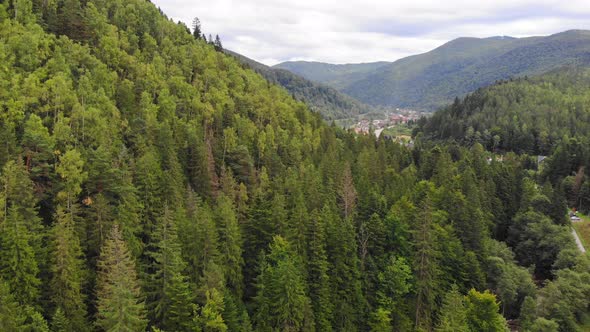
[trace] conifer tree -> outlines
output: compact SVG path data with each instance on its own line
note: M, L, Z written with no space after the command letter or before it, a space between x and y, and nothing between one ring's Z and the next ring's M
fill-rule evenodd
M38 277L39 269L39 260L45 259L45 250L42 243L44 230L36 211L33 183L28 177L28 173L22 164L11 161L4 166L0 182L0 205L2 205L0 212L0 246L1 250L0 261L0 274L9 285L17 301L22 305L36 305L38 300L40 281Z
M202 328L204 332L224 332L229 330L223 319L222 314L224 310L224 305L223 296L215 289L206 292L206 303L201 312Z
M0 246L2 254L0 257L0 277L7 281L17 301L22 305L33 305L37 303L38 299L40 281L38 277L39 269L31 242L32 235L27 228L22 216L20 215L16 206L12 206L9 211L7 217L0 225Z
M150 247L154 250L148 253L152 266L147 268L146 285L148 297L147 302L151 317L151 324L166 330L187 330L191 328L193 323L194 302L187 278L183 275L186 265L181 256L181 249L178 239L176 224L172 213L166 205L159 221L159 227L153 236L154 244Z
M331 323L334 308L330 295L330 282L328 274L329 265L327 259L325 236L325 226L320 214L315 209L312 214L309 233L308 278L309 292L313 308L316 329L320 331L332 331Z
M60 157L60 162L56 167L56 171L61 176L62 189L57 195L59 203L52 231L52 239L53 247L51 271L52 275L51 285L52 299L56 307L62 310L70 325L67 329L80 330L85 329L87 325L86 319L87 311L83 289L87 275L84 268L83 255L77 230L76 220L78 216L78 196L82 190L81 186L88 174L83 171L84 161L77 150L70 150Z
M110 235L103 245L98 263L97 298L97 325L105 331L140 331L145 329L147 322L145 318L145 310L138 282L135 264L123 238L122 234L117 224L112 226Z
M467 310L463 295L460 294L456 285L453 286L445 295L442 306L440 310L440 315L439 322L436 329L437 332L470 332L469 328L467 324Z
M286 240L280 236L275 236L270 246L269 254L264 258L259 275L256 280L257 294L255 298L256 310L254 317L257 330L307 331L312 328L314 322L310 322L310 301L306 294L305 283L301 273L301 263Z
M242 250L242 241L241 232L233 204L229 198L224 194L220 194L217 200L217 215L220 235L219 240L219 246L221 254L221 261L223 266L225 266L224 274L227 280L226 284L236 298L241 298L243 289L242 269L243 265Z
M219 35L216 35L215 40L213 43L214 46L216 51L220 52L223 51L223 47Z
M16 301L10 292L10 287L0 278L0 331L18 331L22 324L23 320L21 309Z
M418 224L414 232L415 249L415 255L414 259L415 263L416 296L415 323L416 328L430 329L432 325L432 314L434 307L435 295L435 291L437 287L439 270L438 263L438 259L440 255L438 251L435 231L437 227L437 223L445 217L438 211L433 211L429 197L425 197L421 205L422 210L416 220Z
M201 39L202 35L201 27L201 23L198 17L195 17L192 22L193 33L192 31L192 33L194 38L198 40L199 39Z
M332 292L334 297L334 312L332 320L332 328L335 330L356 330L358 322L365 312L365 308L361 288L358 252L356 244L355 233L354 227L350 219L344 219L340 218L336 211L335 203L325 205L321 212L322 218L326 224L326 245L328 256L328 260L331 264L328 270Z
M75 230L74 213L65 211L61 206L58 206L56 220L52 230L53 245L52 262L51 268L52 276L51 284L52 300L57 308L62 311L69 324L66 328L68 330L82 330L86 328L86 314L85 296L82 291L85 278L85 272L83 267L82 252L79 239Z

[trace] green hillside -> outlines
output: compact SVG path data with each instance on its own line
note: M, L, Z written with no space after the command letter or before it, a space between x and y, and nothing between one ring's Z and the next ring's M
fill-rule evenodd
M352 82L362 79L367 75L391 63L387 62L361 63L359 64L332 64L317 62L295 61L289 61L273 66L273 68L285 69L313 81L323 83L338 89L343 89Z
M420 130L426 138L438 140L451 140L462 143L471 144L478 142L489 148L522 153L546 155L552 152L558 143L565 137L590 137L590 70L570 67L557 70L547 74L531 78L523 78L501 82L486 88L481 88L437 112L427 120L421 121Z
M464 38L452 41L430 52L400 60L369 75L341 90L360 100L375 105L392 105L424 109L434 109L480 87L486 86L499 80L528 75L537 75L565 65L578 64L587 66L590 62L590 31L569 31L546 37L536 37L519 39L509 38L488 38L484 39Z
M548 158L531 160L531 164L537 164L542 170L540 177L563 190L569 205L585 212L590 211L590 180L585 171L590 168L590 69L581 69L574 66L553 71L547 74L533 78L504 81L486 88L481 88L437 112L431 118L420 120L415 133L421 140L461 144L467 146L479 144L496 153L514 152L532 155L548 156Z
M579 255L565 217L566 203L577 191L581 176L567 177L568 188L557 186L561 170L540 175L528 155L508 154L503 162L486 162L491 155L479 144L465 146L418 139L413 148L370 135L358 135L330 125L284 89L273 84L199 36L195 37L184 24L171 21L148 0L17 0L0 2L0 332L111 332L195 332L435 331L507 332L507 320L517 321L524 331L577 331L589 313L590 277L588 257ZM562 160L579 164L572 142Z
M479 88L513 77L523 77L527 75L538 75L566 65L586 66L590 65L590 31L572 30L545 37L515 38L510 37L472 38L460 38L449 42L427 53L408 57L371 70L358 72L354 76L338 80L332 86L364 103L392 107L406 107L421 110L434 110L450 102L456 97L460 97ZM299 63L293 70L307 78L314 80L315 72L323 72L315 68L319 65ZM337 72L344 77L346 70L338 71L339 66L321 65Z
M361 103L349 96L339 92L335 89L326 85L316 83L295 74L287 70L271 67L262 64L237 53L225 50L227 53L235 57L241 62L246 64L269 81L274 84L282 86L298 100L304 101L312 110L318 112L327 120L335 120L356 118L358 115L370 113L375 111L373 107Z

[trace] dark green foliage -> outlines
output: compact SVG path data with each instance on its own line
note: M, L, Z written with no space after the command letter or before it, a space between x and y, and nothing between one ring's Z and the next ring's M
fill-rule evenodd
M254 300L257 309L254 321L257 330L264 331L313 331L313 321L311 321L311 307L302 273L302 264L300 260L292 250L288 242L278 235L270 245L269 253L264 259L261 266L260 273L256 279L257 294Z
M532 157L508 153L499 161L486 162L491 155L477 141L477 131L465 141L471 148L417 140L413 149L391 141L356 135L325 123L304 104L208 43L194 37L183 24L171 23L151 2L140 0L22 1L16 6L0 7L0 325L0 331L48 331L47 317L52 331L131 330L202 331L408 331L463 324L461 305L454 314L450 307L472 288L464 302L465 318L472 330L504 328L499 312L509 319L524 317L537 329L556 324L561 331L577 330L588 310L588 263L572 244L565 216L565 200L584 206L590 196L584 170L588 154L584 134L562 138L552 157L538 170Z

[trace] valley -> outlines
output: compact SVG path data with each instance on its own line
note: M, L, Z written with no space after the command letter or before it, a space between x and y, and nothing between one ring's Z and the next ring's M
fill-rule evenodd
M322 12L329 3L239 2L169 2L134 0L13 0L0 2L0 331L63 332L95 331L204 332L392 332L574 332L586 330L590 323L590 261L588 256L590 199L590 31L569 30L540 37L456 38L428 52L394 60L345 65L292 61L271 67L225 48L231 44L289 59L285 40L296 42L300 53L319 45L329 55L347 47L335 41L338 29L347 33L343 41L353 41L351 55L379 51L369 39L354 39L365 32L377 40L402 23L388 16L382 25L349 24L371 10L365 3L347 15L347 5ZM155 3L182 14L190 11L207 18L186 23ZM444 13L454 4L445 2L445 10L408 10L405 14ZM327 31L311 31L310 22L331 24ZM273 38L274 30L302 28L306 28ZM264 44L250 35L263 29ZM287 15L271 15L277 9L285 8ZM443 23L434 21L435 31L443 30ZM567 217L575 209L581 219ZM335 17L346 20L344 30ZM428 31L422 15L419 26Z

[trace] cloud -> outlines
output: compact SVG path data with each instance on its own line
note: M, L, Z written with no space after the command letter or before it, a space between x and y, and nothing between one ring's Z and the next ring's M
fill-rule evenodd
M269 65L288 60L304 60L337 63L349 63L379 61L392 61L410 55L425 52L457 37L485 37L501 35L520 37L551 34L571 29L590 29L590 7L585 0L553 1L545 0L410 0L297 0L221 0L209 1L187 0L151 0L171 18L185 22L189 26L195 16L200 18L205 34L219 34L225 47Z

